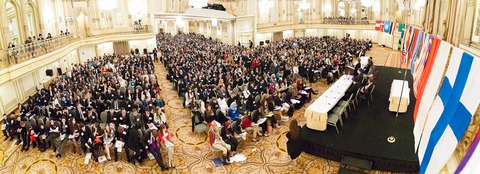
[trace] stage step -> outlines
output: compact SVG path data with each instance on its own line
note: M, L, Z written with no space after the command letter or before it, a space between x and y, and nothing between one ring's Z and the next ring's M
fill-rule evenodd
M358 171L345 168L340 168L338 172L338 174L365 174L362 172Z
M342 158L340 162L341 164L341 168L345 168L346 166L350 166L357 167L363 169L371 169L372 167L372 162L368 160L362 159L357 158L349 156L342 156Z

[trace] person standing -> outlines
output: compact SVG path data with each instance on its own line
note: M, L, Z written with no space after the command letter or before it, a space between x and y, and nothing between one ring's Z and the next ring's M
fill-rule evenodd
M302 127L298 126L298 123L296 119L293 119L290 123L289 127L290 131L286 134L286 136L288 140L286 143L287 145L287 151L289 155L292 160L291 165L295 165L295 159L301 154L303 145L303 142L301 138L301 128Z

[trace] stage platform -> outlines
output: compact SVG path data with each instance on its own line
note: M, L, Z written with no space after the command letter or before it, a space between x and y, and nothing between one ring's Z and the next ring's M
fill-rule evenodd
M304 141L304 152L327 159L336 161L340 161L343 155L351 156L372 161L373 163L372 169L385 171L411 173L418 173L419 169L419 164L417 156L414 151L413 122L413 115L415 100L412 88L413 85L411 73L407 71L407 79L411 88L410 97L410 102L407 112L403 114L399 114L395 122L396 113L388 111L390 88L393 79L403 79L404 71L400 74L398 68L382 67L377 66L379 73L374 94L374 101L369 107L366 102L360 103L354 111L350 112L348 119L344 119L344 124L342 128L338 122L340 132L338 135L334 127L328 125L326 131L316 131L303 126L302 131L302 138ZM396 142L392 143L387 142L387 137L392 135L396 136Z

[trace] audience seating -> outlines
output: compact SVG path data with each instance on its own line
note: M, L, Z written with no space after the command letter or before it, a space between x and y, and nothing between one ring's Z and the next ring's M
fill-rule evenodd
M331 114L329 113L328 115L327 124L331 126L334 126L335 127L338 134L339 134L339 131L337 126L337 122L340 121L341 126L343 126L343 122L341 118L342 117L336 114L332 113Z
M375 89L375 85L373 85L372 89L369 94L369 96L366 96L368 105L370 105L370 102L374 103L373 102L373 93Z

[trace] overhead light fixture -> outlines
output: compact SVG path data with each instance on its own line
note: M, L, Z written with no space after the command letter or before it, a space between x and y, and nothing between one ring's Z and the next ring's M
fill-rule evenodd
M117 6L117 0L98 0L98 5L100 9L107 11L115 9Z
M299 5L299 8L303 10L306 10L310 8L310 3L308 2L305 1L307 0L303 0Z
M425 6L425 0L417 0L414 6L415 9L419 10Z
M361 3L361 5L365 7L369 7L373 6L374 2L374 0L362 0Z
M259 2L260 11L263 13L268 12L270 8L274 7L273 6L273 2L270 0L263 0Z
M194 8L200 9L204 7L208 6L208 0L189 0L189 4L188 2L189 6L190 6Z

